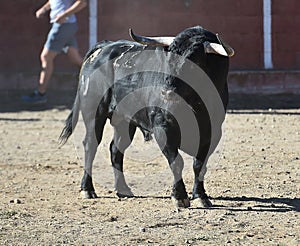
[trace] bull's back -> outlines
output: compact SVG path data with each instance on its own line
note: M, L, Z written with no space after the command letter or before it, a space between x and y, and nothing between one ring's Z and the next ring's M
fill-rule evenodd
M143 49L143 45L138 44L138 43L126 40L112 41L111 41L106 40L99 43L98 43L92 48L88 51L84 59L83 66L83 68L91 66L95 69L101 65L102 65L107 62L111 61L117 58L122 56L124 53L130 51L128 50L136 51L141 50Z

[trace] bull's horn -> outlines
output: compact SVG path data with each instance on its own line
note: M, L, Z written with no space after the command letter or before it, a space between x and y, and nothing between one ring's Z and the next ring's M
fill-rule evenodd
M145 45L158 46L168 46L173 42L174 38L175 37L148 37L140 36L136 34L135 35L130 27L129 32L129 33L132 39L137 42Z
M204 47L205 53L209 53L225 56L229 56L225 49L221 44L213 43L206 41L203 43Z
M235 53L233 48L231 47L224 41L222 39L217 33L216 35L220 43L221 45L222 43L222 45L226 51L229 57L232 57Z

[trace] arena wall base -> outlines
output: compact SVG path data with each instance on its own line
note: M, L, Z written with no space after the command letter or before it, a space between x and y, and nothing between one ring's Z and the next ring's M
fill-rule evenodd
M256 94L284 94L282 93L291 94L300 94L300 70L286 71L288 70L275 70L247 71L231 71L228 77L229 89L230 93Z
M300 70L287 71L285 70L272 70L268 71L264 70L258 71L252 71L245 70L241 71L230 71L228 78L229 89L230 93L251 94L280 94L284 93L289 94L300 94ZM38 77L35 73L35 75L26 73L17 73L13 74L5 74L7 75L0 74L0 90L28 90L36 88ZM74 73L55 73L51 80L49 88L51 90L71 90L77 88L78 80L78 74Z

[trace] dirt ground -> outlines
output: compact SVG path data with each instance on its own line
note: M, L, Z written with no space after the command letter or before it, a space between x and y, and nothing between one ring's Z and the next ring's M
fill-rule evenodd
M0 92L0 244L5 245L300 245L300 101L299 96L283 95L272 96L232 95L229 110L224 127L224 137L216 154L212 158L206 178L206 189L214 205L210 210L199 207L192 200L192 207L178 212L169 197L172 180L166 161L159 152L154 143L144 143L139 133L133 145L126 154L125 167L125 174L132 189L138 197L118 200L113 191L112 184L113 180L107 148L111 138L111 130L108 125L103 142L98 151L95 167L95 186L99 199L85 200L80 198L79 189L83 171L82 163L80 127L77 134L63 147L59 147L57 140L69 111L75 92L51 92L48 106L31 108L20 104L20 92ZM191 158L184 154L185 164L184 177L188 191L191 191L193 178L191 167Z

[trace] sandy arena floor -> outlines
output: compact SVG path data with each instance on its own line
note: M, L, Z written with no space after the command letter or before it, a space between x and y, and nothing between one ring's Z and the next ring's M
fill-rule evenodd
M125 171L128 182L139 198L119 199L115 196L112 186L113 178L109 162L108 147L111 137L111 127L107 126L103 142L99 150L95 165L95 182L98 199L90 200L82 200L78 194L83 171L81 156L81 130L64 146L59 148L57 140L69 111L75 92L50 93L50 101L47 107L29 108L19 104L20 92L1 92L0 107L0 244L7 245L205 245L300 245L300 96L281 95L277 96L232 96L229 110L224 127L224 137L219 151L214 156L206 177L206 189L215 207L208 209L199 208L192 201L192 207L177 212L169 197L172 179L166 162L154 143L144 143L139 134L126 154ZM191 191L193 178L191 167L191 158L184 154L185 164L184 177L188 191Z

